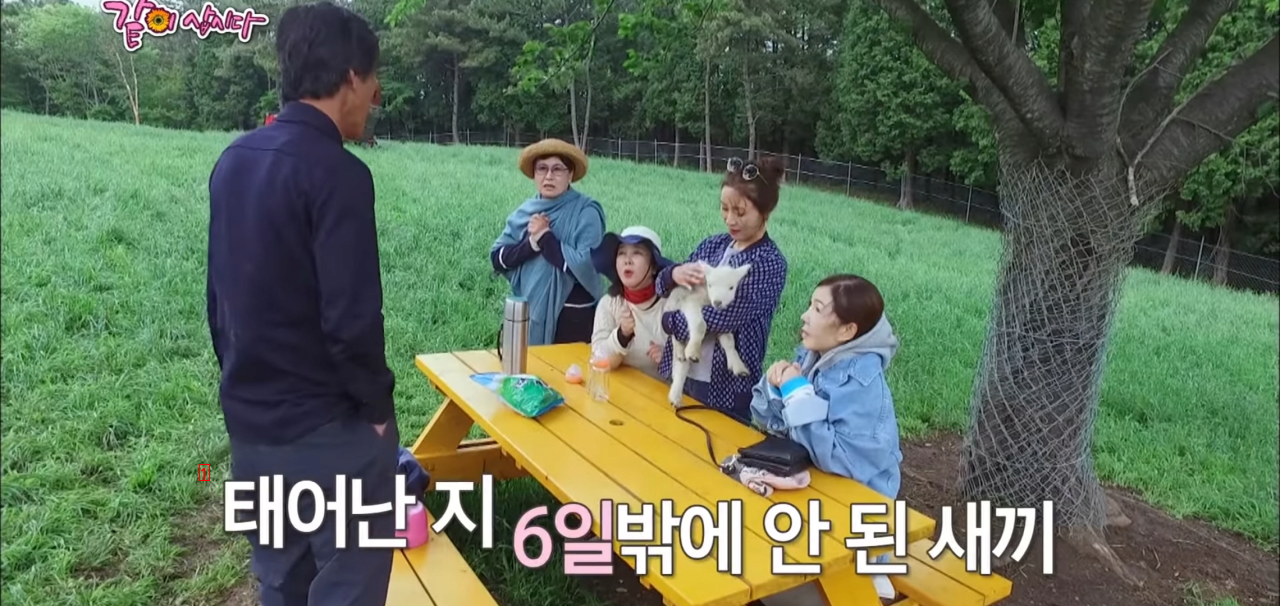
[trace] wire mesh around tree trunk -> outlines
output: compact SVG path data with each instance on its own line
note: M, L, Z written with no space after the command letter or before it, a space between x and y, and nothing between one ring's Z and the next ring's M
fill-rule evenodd
M1046 500L1054 503L1054 525L1102 528L1105 520L1104 495L1095 474L1091 449L1107 347L1122 282L1145 218L1155 209L1158 192L1143 187L1139 206L1132 205L1124 166L1117 160L1080 177L1042 163L1002 166L1003 249L993 307L970 404L970 427L966 435L959 487L966 500L991 500L1001 505L1040 508Z

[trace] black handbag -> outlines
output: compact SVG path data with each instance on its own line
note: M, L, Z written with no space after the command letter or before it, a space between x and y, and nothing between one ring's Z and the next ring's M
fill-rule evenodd
M807 449L802 445L786 437L768 434L763 440L738 450L738 460L744 466L757 468L772 474L783 477L795 475L811 466L812 462ZM724 464L715 455L710 431L681 414L691 410L712 410L740 422L736 418L723 410L703 405L691 405L676 408L676 417L701 429L707 440L707 448L713 463L719 466Z
M812 463L807 448L788 438L770 434L759 442L739 450L739 460L744 466L757 468L778 476L785 477L797 474L807 469Z

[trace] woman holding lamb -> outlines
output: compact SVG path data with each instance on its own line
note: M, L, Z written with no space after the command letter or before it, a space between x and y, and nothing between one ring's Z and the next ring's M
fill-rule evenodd
M526 147L520 155L518 164L522 172L536 183L538 192L508 216L504 229L491 248L490 258L493 270L509 280L513 295L524 297L529 304L529 345L560 343L590 343L596 306L603 292L603 283L592 262L591 252L601 244L605 228L605 216L601 204L570 186L587 174L587 158L580 149L562 140L547 139Z
M694 287L706 282L699 262L736 268L751 265L738 286L732 303L723 308L703 306L702 315L707 331L697 361L690 360L683 393L704 405L721 410L750 425L752 388L760 379L772 321L780 301L788 270L786 259L767 233L768 218L777 206L784 167L774 158L744 161L735 158L729 161L720 194L720 209L726 232L708 237L700 243L685 263L662 271L658 276L657 291L664 298L679 287ZM687 342L689 334L686 318L680 311L667 311L663 316L663 330L677 340ZM715 334L731 333L748 374L740 375L731 370L724 350ZM673 351L669 339L663 353L660 371L664 377L672 378Z

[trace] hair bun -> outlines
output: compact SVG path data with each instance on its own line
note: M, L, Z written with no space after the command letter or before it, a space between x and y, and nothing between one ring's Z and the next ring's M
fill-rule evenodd
M781 179L785 172L785 163L783 159L776 156L763 156L755 163L762 173L770 179L776 181Z

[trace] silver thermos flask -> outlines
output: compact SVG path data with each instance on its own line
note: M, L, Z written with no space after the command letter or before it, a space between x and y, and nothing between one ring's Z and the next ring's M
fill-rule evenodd
M505 304L500 349L502 365L502 373L511 375L527 373L527 367L529 319L529 310L527 301L522 297L507 297Z

